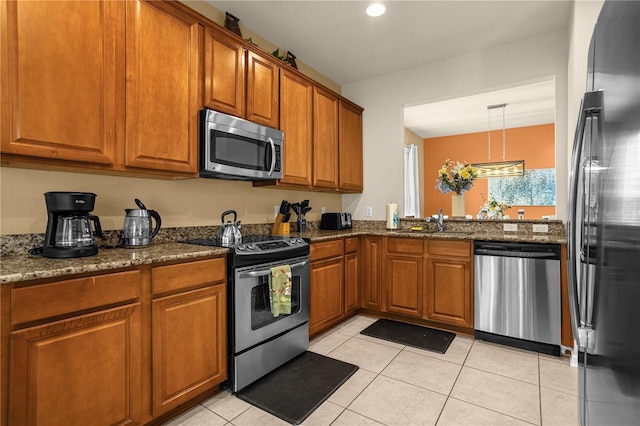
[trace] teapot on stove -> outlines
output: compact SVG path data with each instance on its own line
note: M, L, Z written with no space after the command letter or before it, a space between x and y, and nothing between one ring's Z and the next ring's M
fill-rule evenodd
M241 225L240 221L236 222L237 216L236 211L232 210L228 210L223 212L221 216L222 225L219 229L218 234L218 238L222 246L233 246L242 243L242 237L240 229ZM224 217L229 214L233 214L233 221L227 221L225 224Z

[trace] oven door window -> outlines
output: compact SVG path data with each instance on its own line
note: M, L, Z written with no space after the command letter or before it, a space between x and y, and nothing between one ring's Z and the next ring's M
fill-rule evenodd
M224 132L218 130L210 129L210 138L212 145L210 152L210 162L239 168L261 171L269 171L272 160L271 157L271 148L269 142L249 138Z
M275 318L271 310L270 301L269 275L259 276L257 285L251 289L251 329L256 330L278 321L286 318L300 311L300 276L292 276L291 312L291 314L281 314Z

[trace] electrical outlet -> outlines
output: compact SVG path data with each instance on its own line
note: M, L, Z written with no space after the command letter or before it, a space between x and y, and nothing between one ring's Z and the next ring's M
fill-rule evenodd
M372 207L366 207L365 209L365 213L366 217L371 217L373 216L373 212Z
M275 207L274 205L274 216L277 216L279 212L280 206L276 205Z
M508 232L517 232L518 228L518 225L516 224L505 223L507 224L503 224L503 231Z
M544 224L534 224L533 227L533 232L536 233L548 233L548 225Z
M326 213L326 207L321 207L321 213L324 213L322 214Z

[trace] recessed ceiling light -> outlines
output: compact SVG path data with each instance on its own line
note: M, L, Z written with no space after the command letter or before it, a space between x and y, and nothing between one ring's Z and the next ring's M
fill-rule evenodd
M366 8L366 14L372 17L376 17L380 16L385 13L386 9L385 6L379 3L375 3Z

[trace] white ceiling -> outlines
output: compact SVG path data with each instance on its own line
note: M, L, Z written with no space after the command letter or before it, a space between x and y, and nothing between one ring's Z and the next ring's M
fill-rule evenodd
M489 111L487 107L491 105L507 104L504 109L505 123L506 128L521 127L555 122L555 81L551 80L460 98L439 102L406 107L404 111L405 127L411 130L422 138L471 133L489 130L489 123L492 130L501 129L503 125L503 108L494 108Z
M298 59L342 86L419 66L567 28L573 0L510 0L494 1L472 0L417 0L411 1L389 0L382 1L388 10L381 17L373 18L367 16L364 11L373 1L348 0L334 1L302 0L276 1L229 1L205 0L221 12L228 11L240 19L240 23L284 50L293 52ZM494 103L514 103L507 107L508 128L515 122L517 107L524 99L507 97L497 102L473 98L474 104L456 103L453 118L467 116L481 104L481 110L472 121L484 120L482 129L486 130L487 105ZM421 136L426 123L415 119L411 129ZM536 105L536 116L553 116L553 110L540 111L546 101ZM517 93L533 94L537 99L540 95L534 90L522 90ZM444 130L425 130L429 132L439 133ZM450 122L451 113L444 117Z

